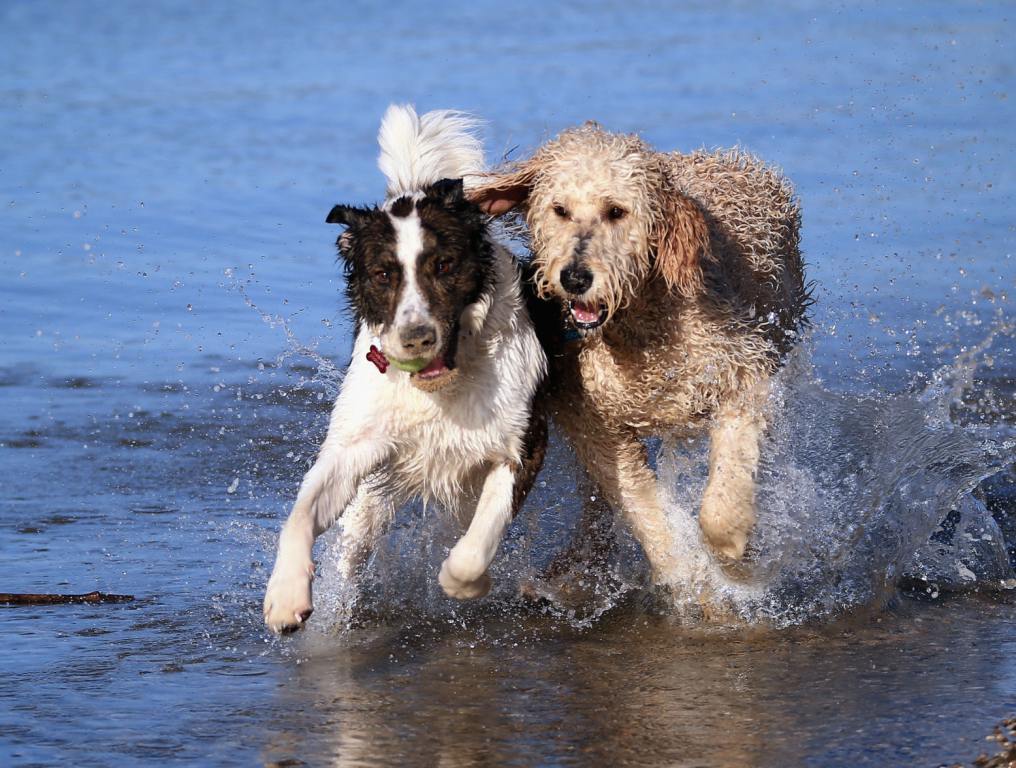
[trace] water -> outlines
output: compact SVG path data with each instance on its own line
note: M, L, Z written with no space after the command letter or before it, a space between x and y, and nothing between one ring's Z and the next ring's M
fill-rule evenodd
M483 2L452 9L248 5L240 9L160 2L130 8L9 2L0 7L0 127L0 591L106 591L136 594L134 604L0 609L7 650L0 661L0 757L5 764L417 764L928 765L973 759L994 722L1016 709L1016 604L991 559L1015 540L1013 464L1016 376L1013 342L1013 20L1006 4L825 7L687 4L672 12L634 3L510 9ZM605 589L580 610L521 602L516 592L567 540L578 505L568 453L559 445L496 564L497 592L475 607L444 602L432 577L450 535L433 513L409 509L374 561L366 594L356 602L325 571L310 632L279 641L261 629L260 600L279 524L320 437L351 341L325 215L333 203L377 200L383 184L374 166L376 124L389 101L468 109L486 117L491 158L591 117L673 149L741 143L784 167L805 204L804 249L818 285L813 335L774 393L775 426L763 470L763 527L758 564L747 587L725 582L688 535L686 584L667 600L644 589L644 563L621 531ZM690 531L703 447L663 444L656 460L670 491L673 523Z

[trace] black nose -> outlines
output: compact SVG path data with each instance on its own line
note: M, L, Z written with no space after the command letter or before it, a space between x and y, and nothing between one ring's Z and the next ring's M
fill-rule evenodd
M590 270L583 266L574 262L561 270L560 281L565 290L574 295L580 295L585 293L593 283L594 276Z
M435 327L428 324L417 324L400 328L399 336L402 347L408 353L419 354L431 351L435 345L437 336Z

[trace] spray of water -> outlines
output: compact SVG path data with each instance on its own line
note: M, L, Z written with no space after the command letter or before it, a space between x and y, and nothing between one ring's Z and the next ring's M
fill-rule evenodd
M694 512L706 478L706 446L668 443L661 448L657 466L670 511L670 519L682 543L684 570L674 590L674 610L691 617L706 613L744 621L788 625L836 614L857 606L879 606L894 595L901 578L912 571L915 557L924 551L931 535L953 509L962 506L970 525L981 525L989 536L997 531L985 509L964 501L980 481L1003 468L1014 447L1013 441L998 441L957 426L949 418L950 408L972 382L977 359L999 333L1011 333L1011 328L996 326L988 340L937 373L924 393L861 397L828 391L815 381L803 352L778 376L770 404L772 428L767 438L759 474L759 519L754 539L755 552L746 578L730 579L709 554L698 535ZM932 566L926 554L923 572L929 573Z
M670 521L681 549L682 570L666 598L666 611L684 623L761 623L784 626L831 617L860 606L879 607L894 596L903 580L927 581L932 589L952 574L952 584L1000 586L1013 578L1001 534L987 510L969 494L980 481L1010 464L1016 442L1010 437L954 423L953 410L975 383L975 374L999 338L1013 338L1015 325L999 314L983 339L934 373L922 392L860 395L830 391L816 379L805 344L776 377L769 404L769 427L758 478L758 521L749 565L733 578L721 569L701 540L696 516L707 473L707 443L703 440L664 440L658 446L656 466ZM458 533L442 510L416 505L398 512L394 525L355 584L340 577L341 521L325 539L315 590L317 632L416 614L457 623L477 613L519 610L521 587L535 582L552 555L566 544L581 507L574 462L559 445L493 567L495 591L477 605L463 605L443 596L435 574ZM614 562L605 573L591 574L587 606L545 604L542 608L575 625L587 625L648 585L646 569L631 538L619 531ZM341 383L342 372L326 358L299 341L283 317L266 314L236 285L245 302L268 323L286 333L287 351L274 363L280 367L291 357L308 357L318 365L315 381L332 398ZM949 536L940 529L944 519L952 522Z

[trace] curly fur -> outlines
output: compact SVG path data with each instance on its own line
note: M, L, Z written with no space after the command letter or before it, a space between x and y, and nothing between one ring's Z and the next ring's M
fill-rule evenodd
M524 217L532 241L534 282L540 295L560 307L567 324L570 301L602 310L603 324L574 343L558 342L552 353L554 414L588 471L631 523L661 581L673 570L669 534L640 440L644 436L709 429L712 442L710 476L699 517L706 540L729 561L742 557L754 519L754 478L764 420L761 409L767 381L798 334L810 302L799 247L800 209L789 182L777 171L741 149L686 154L655 152L638 136L610 133L591 123L562 133L519 164L472 181L468 195L490 213L503 214L513 210ZM578 295L561 276L578 267L594 275L589 289Z

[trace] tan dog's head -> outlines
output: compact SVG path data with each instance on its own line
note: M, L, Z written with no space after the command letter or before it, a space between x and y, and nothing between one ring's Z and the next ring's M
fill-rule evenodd
M601 326L640 291L645 281L658 276L672 289L690 296L702 288L700 260L709 252L708 228L701 212L693 202L672 188L664 168L664 157L652 151L641 139L632 135L611 134L592 124L569 130L540 148L533 157L504 172L486 177L467 194L490 214L503 214L521 205L531 236L537 289L543 297L555 296L567 304L577 327L587 331Z

